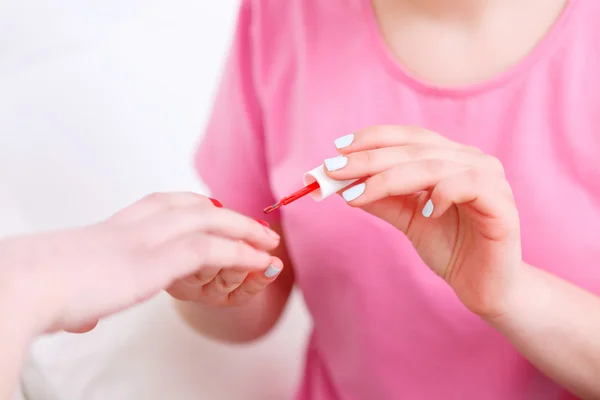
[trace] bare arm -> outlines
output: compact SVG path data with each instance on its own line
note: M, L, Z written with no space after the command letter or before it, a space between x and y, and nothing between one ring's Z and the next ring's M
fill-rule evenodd
M35 332L34 327L30 320L31 315L19 300L11 291L0 290L0 314L2 317L2 322L0 326L0 352L2 360L0 363L0 400L10 400L18 387L19 378L26 352L30 342ZM3 288L0 281L0 287Z
M526 266L526 272L509 299L506 314L488 321L511 341L516 348L540 370L573 393L584 399L600 399L600 298L560 278L534 267Z
M122 210L106 221L81 228L4 239L0 241L0 400L8 400L17 386L24 357L32 340L40 333L65 330L76 333L88 331L93 328L98 320L126 309L152 297L178 280L208 270L234 271L241 267L259 273L273 259L268 252L280 242L278 236L255 221L229 210L216 208L208 198L191 193L170 193L150 196Z
M0 333L0 352L2 355L2 363L0 363L0 400L10 400L15 393L18 386L20 372L22 369L28 342L19 334L13 328L4 326Z
M293 271L283 237L278 249L277 247L271 254L281 259L285 266L277 280L267 287L247 304L229 307L212 307L192 302L186 302L175 299L177 309L187 323L197 331L212 338L228 342L241 343L257 339L269 332L278 321L287 303L294 282ZM273 230L281 235L281 226L272 226Z

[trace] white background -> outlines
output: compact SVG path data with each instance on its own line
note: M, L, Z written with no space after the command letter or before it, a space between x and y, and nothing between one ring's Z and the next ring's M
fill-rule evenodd
M192 170L192 155L207 117L235 22L237 0L106 0L88 1L0 0L0 236L90 223L103 218L148 193L162 190L205 190ZM40 384L39 375L27 380L33 391L43 388L34 399L49 399L49 387L61 400L82 399L138 400L289 399L299 375L309 320L297 295L277 331L267 339L250 347L236 348L215 344L195 335L177 319L165 295L146 304L102 323L94 332L82 336L63 334L45 338L34 345L33 355L45 381Z

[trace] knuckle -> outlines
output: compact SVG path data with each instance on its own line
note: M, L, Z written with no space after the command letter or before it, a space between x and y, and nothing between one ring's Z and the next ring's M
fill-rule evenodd
M394 173L393 169L383 171L382 173L376 175L370 179L372 184L371 186L374 188L380 187L385 188L389 188L393 183L394 177Z
M426 158L429 152L429 148L425 146L421 145L409 145L411 146L406 146L404 150L405 150L409 157L409 158L414 159L421 159Z
M453 183L451 179L444 179L436 186L432 194L442 199L448 199L450 196L453 187Z
M187 192L172 193L167 195L168 197L166 201L168 205L176 207L186 206L205 206L212 205L211 201L206 197L189 191Z
M209 282L219 273L220 269L218 268L210 267L206 267L208 268L204 268L196 273L193 277L193 278L197 283L202 285L207 283Z
M142 200L142 202L158 205L156 206L164 206L168 205L168 196L166 193L160 192L155 192L145 196Z
M376 158L373 150L368 150L362 152L358 154L356 154L356 161L357 165L365 167L372 167L374 164L375 158Z
M221 274L217 274L213 279L214 285L216 290L219 291L226 291L227 286L227 282Z
M208 206L213 207L214 205L210 199L206 196L196 193L188 191L189 192L185 192L181 193L182 198L188 199L190 203L204 206Z
M505 176L505 171L503 163L497 158L492 156L486 156L486 162L491 170L499 173L503 176Z
M224 275L227 281L234 285L238 286L244 282L248 274L247 270L240 268L237 268L233 269L224 271Z
M427 138L431 139L433 138L440 137L442 136L435 132L416 125L408 125L410 126L405 126L404 129L406 133L412 136L418 136Z
M369 192L369 196L373 198L388 197L394 196L397 190L395 183L397 168L392 168L374 176L369 181L364 193ZM355 202L355 206L360 206L365 201L363 195L358 198Z
M388 125L377 125L372 128L367 137L371 140L378 142L382 143L381 142L385 143L390 142L391 136L395 134L394 128Z
M218 291L225 292L230 292L237 288L241 282L232 274L228 272L222 272L215 276L214 280L215 286Z
M242 285L236 290L238 293L238 297L248 298L252 297L258 294L261 291L254 285Z
M484 152L477 147L475 146L469 145L465 145L467 146L463 146L463 150L466 152L478 154L484 154Z
M476 185L483 181L482 173L478 170L474 168L469 168L465 173L465 174L467 178L471 183Z
M381 125L376 125L370 128L370 134L372 135L381 136L385 135L388 129L387 130L387 126Z
M169 193L163 192L156 192L148 195L141 200L142 202L155 205L162 208L166 208L180 206L203 205L210 204L210 200L204 196L191 192L173 192Z
M423 161L423 164L425 169L427 173L434 175L436 175L442 172L444 167L444 163L442 161L434 159L430 159Z

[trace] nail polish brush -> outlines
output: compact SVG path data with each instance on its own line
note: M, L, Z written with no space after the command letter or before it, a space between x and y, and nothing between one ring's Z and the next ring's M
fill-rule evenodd
M268 214L305 196L308 195L316 201L321 201L333 194L353 184L357 179L339 181L331 178L325 173L324 165L321 165L304 174L303 180L305 187L283 198L276 203L264 209L263 213Z

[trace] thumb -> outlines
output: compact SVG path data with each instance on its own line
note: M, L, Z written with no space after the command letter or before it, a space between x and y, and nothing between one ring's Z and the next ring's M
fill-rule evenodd
M387 222L406 234L414 219L421 215L420 211L428 199L428 194L425 192L407 196L388 197L362 206L361 209Z

